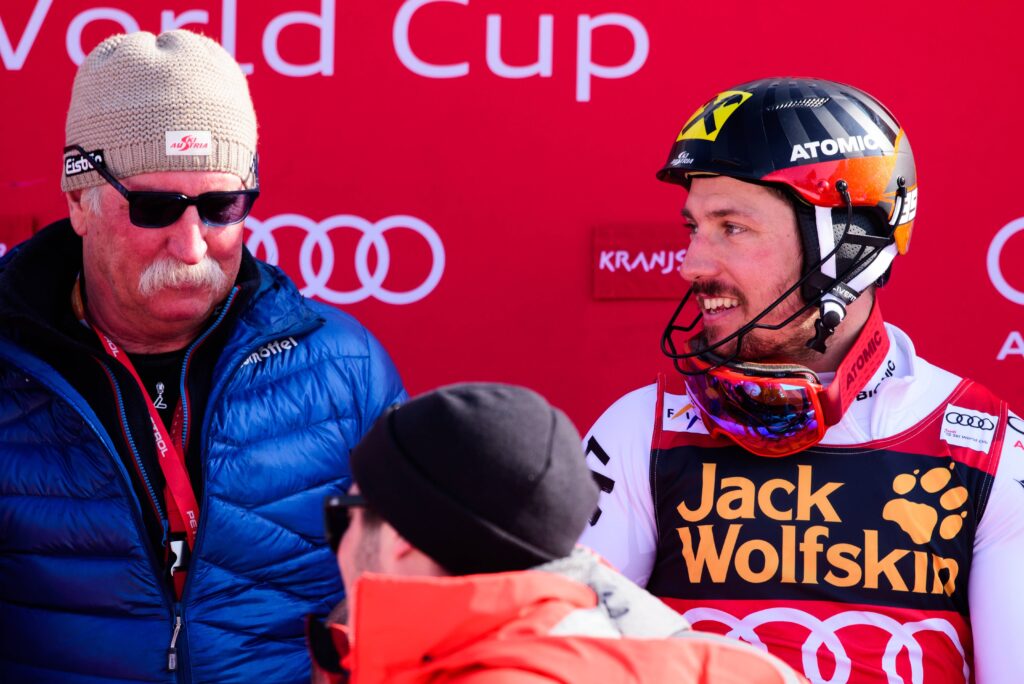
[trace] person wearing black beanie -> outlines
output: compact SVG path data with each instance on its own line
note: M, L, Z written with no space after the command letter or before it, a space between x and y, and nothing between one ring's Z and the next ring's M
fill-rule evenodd
M353 478L368 501L402 536L454 575L521 570L569 555L597 506L599 491L579 451L579 435L567 416L527 388L493 384L449 386L387 411L351 453Z
M579 435L567 416L530 389L502 384L470 383L444 387L385 411L349 456L354 484L347 495L331 497L325 502L326 533L337 556L348 598L347 624L324 628L310 620L309 639L317 681L380 682L476 682L482 674L488 682L675 682L734 681L776 683L805 681L778 660L741 642L693 632L679 615L575 543L595 511L599 493L581 453Z

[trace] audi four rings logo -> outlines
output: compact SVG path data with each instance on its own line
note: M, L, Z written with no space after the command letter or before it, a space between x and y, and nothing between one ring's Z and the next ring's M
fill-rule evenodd
M936 632L945 636L956 649L961 659L960 679L951 671L947 672L944 682L970 681L970 668L966 659L966 653L955 628L944 618L934 618L904 623L886 615L872 611L850 610L821 619L796 608L767 608L740 618L719 609L699 607L688 610L683 616L692 624L703 621L715 621L729 628L725 636L740 639L765 651L769 650L757 633L757 629L770 623L791 624L808 631L808 635L801 648L803 671L809 680L826 684L846 684L853 674L852 661L838 635L841 630L850 627L874 628L888 634L889 638L882 659L882 667L889 682L907 681L898 674L897 661L902 651L906 651L911 671L911 680L916 683L921 682L924 665L922 646L916 636L921 633ZM819 651L828 650L835 664L832 676L825 679L819 666Z
M945 415L945 419L947 423L984 430L993 430L995 427L995 423L987 418L973 415L952 412Z
M1001 254L1007 242L1016 234L1024 231L1024 217L1013 220L1003 227L996 235L991 243L988 251L986 264L990 278L994 286L1005 298L1014 303L1024 305L1024 291L1018 290L1011 285L1004 276L1000 264Z
M434 289L442 277L445 265L445 250L438 233L423 220L407 215L392 215L373 223L359 216L344 214L331 216L318 222L298 214L281 214L265 220L256 219L250 216L244 225L252 231L246 243L249 250L255 254L260 245L264 248L266 262L276 265L280 256L274 234L275 229L294 226L304 230L305 234L299 253L299 268L305 283L300 292L306 296L315 296L333 304L351 304L372 297L389 304L409 304L423 299ZM391 252L385 234L392 229L405 229L413 231L423 238L431 252L432 266L426 278L415 288L405 291L390 290L383 286L391 265ZM353 290L334 290L328 284L335 265L335 252L329 233L336 229L352 229L361 233L354 255L355 272L361 287ZM371 246L376 250L376 267L371 271L369 257ZM319 269L315 268L313 258L316 248L321 254Z
M1024 434L1024 420L1021 419L1015 416L1010 416L1008 419L1008 425L1015 431L1021 434Z

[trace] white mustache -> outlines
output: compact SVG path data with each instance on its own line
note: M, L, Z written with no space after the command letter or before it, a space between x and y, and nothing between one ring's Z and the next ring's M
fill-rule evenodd
M170 257L164 257L150 264L141 275L139 281L139 293L145 296L149 296L164 288L191 287L203 287L215 290L226 289L229 285L228 278L214 260L207 256L198 264L187 264Z

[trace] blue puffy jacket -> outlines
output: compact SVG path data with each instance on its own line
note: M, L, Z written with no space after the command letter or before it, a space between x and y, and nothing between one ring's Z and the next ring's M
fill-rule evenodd
M310 664L304 647L303 615L327 612L343 596L337 566L323 540L322 498L349 486L348 452L384 408L406 396L392 363L377 341L353 318L333 308L302 298L281 270L260 263L260 285L241 313L216 366L202 433L204 482L198 538L182 600L177 604L161 574L128 473L94 412L65 380L28 350L15 346L0 333L0 682L19 682L306 682ZM177 632L175 670L169 669L169 649ZM296 344L273 344L291 337Z

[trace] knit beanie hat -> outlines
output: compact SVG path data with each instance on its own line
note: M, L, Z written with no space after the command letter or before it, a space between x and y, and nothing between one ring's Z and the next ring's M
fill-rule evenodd
M499 384L469 383L444 387L387 410L350 454L352 474L370 508L386 520L404 538L454 575L521 570L569 555L596 508L600 493L584 460L579 434L567 417L538 394L525 388Z
M122 178L142 173L173 170L230 172L239 176L250 189L255 182L253 172L257 138L256 119L246 79L233 57L214 40L186 30L173 30L159 35L143 32L110 36L88 54L76 73L66 124L66 145L77 144L90 154L97 152L115 177ZM63 191L104 184L104 180L76 153L65 153L62 184Z

